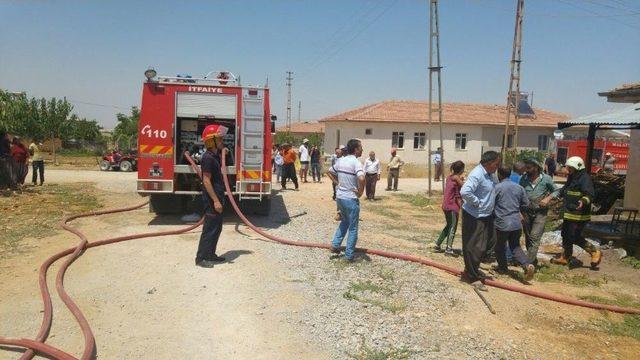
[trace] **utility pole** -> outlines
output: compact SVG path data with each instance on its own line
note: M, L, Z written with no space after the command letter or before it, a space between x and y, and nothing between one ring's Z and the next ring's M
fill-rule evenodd
M286 77L287 83L286 83L288 90L287 104L286 119L286 124L290 132L291 126L291 89L293 77L292 78L293 72L287 70L286 75L287 73L287 79Z
M518 125L519 113L520 91L520 84L521 74L520 70L521 64L522 32L522 28L524 12L524 0L517 0L515 27L511 63L511 69L509 89L507 100L506 117L503 141L501 152L503 159L505 158L505 153L508 149L508 138L510 131L510 119L512 112L514 115L514 122L513 147L515 153L517 154L518 140Z
M438 112L439 130L439 142L441 150L440 157L441 170L444 166L443 128L443 121L442 98L441 92L442 88L441 77L441 71L439 31L438 0L430 0L430 27L429 50L429 85L428 140L428 196L432 195L432 136L432 113ZM433 101L434 93L434 80L436 81L437 103L437 107L434 107ZM442 182L442 189L444 194L444 179L443 172L439 175Z
M298 122L301 122L301 100L299 100L298 105L298 114L297 118Z

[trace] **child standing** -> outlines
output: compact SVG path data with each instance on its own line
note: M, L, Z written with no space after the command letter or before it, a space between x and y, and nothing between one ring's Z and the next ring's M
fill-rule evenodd
M462 204L462 199L460 194L460 190L464 182L463 174L465 165L462 161L457 161L450 165L451 174L447 177L443 199L442 208L446 220L446 224L439 237L436 242L435 249L436 252L442 252L441 245L446 238L447 240L446 250L444 250L445 256L456 256L452 248L452 244L456 233L460 209Z
M529 200L523 187L515 183L510 180L511 168L504 165L498 168L498 178L500 182L495 188L495 194L494 221L497 241L495 247L495 251L498 264L498 272L508 272L505 246L508 243L514 259L522 266L524 273L524 277L526 281L532 280L535 271L535 267L529 260L527 256L520 246L520 238L522 231L522 217L521 210L529 205Z

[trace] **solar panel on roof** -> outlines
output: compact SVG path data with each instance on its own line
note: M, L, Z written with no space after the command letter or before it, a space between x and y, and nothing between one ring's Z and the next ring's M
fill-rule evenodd
M528 93L522 92L520 94L520 98L518 112L518 116L521 118L535 118L536 115L533 109L528 102ZM511 98L512 100L512 105L515 105L515 99L516 97L514 93Z

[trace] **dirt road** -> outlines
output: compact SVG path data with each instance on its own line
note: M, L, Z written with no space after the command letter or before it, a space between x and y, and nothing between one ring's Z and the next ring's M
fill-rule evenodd
M304 357L322 359L328 356L301 337L294 328L303 299L298 283L289 281L285 275L288 269L268 257L270 244L250 240L236 232L231 224L224 228L218 253L227 258L227 262L211 270L194 267L194 257L199 235L197 231L179 236L147 239L90 249L70 268L65 283L69 292L83 310L94 330L98 348L98 359L166 359L259 358L268 359ZM41 262L52 253L74 245L78 240L65 232L55 236L39 240L25 239L22 244L23 251L0 261L0 279L3 289L0 301L0 334L8 336L32 338L36 333L41 319L41 306L37 284L37 270ZM94 240L111 236L179 227L177 218L156 219L144 209L131 213L81 220L74 223ZM144 200L133 193L134 174L52 170L47 172L47 183L95 181L99 189L110 192L103 195L106 207L131 205ZM61 302L54 295L54 323L49 342L74 354L81 354L83 341L79 330ZM16 353L0 351L0 359L15 359ZM55 293L55 284L50 280L51 290ZM55 268L49 278L55 279Z
M211 269L196 268L193 263L199 232L170 237L138 240L89 250L69 269L65 285L86 315L95 332L99 358L138 359L209 359L284 358L288 359L395 358L437 359L448 358L498 359L503 358L566 359L579 357L607 359L628 359L640 349L640 342L632 337L636 319L549 302L493 289L487 295L499 315L491 315L469 287L448 274L406 262L366 257L355 264L346 264L331 258L327 252L282 246L259 240L229 212L218 250L229 262ZM359 245L416 254L460 268L461 261L430 252L431 243L443 222L438 207L412 194L426 189L426 180L401 179L399 193L384 192L384 183L377 184L380 201L363 203ZM41 304L37 287L37 268L48 255L76 244L78 239L64 233L42 239L23 239L19 251L0 258L0 284L0 335L34 337L41 321ZM303 241L329 241L336 225L331 219L334 210L329 183L302 185L302 192L279 192L270 218L252 218L260 226L277 235ZM577 269L570 275L558 274L558 281L533 283L536 289L572 296L592 296L598 300L615 298L639 305L637 271L616 265L607 255L600 273ZM135 174L91 171L69 171L52 169L47 172L47 183L94 182L106 209L142 202L135 192ZM80 220L76 223L92 240L145 231L174 228L182 225L177 217L157 218L142 209L128 214ZM54 324L49 343L79 355L83 342L78 327L61 303L54 296ZM18 357L15 353L0 351L0 359ZM500 281L516 282L507 276Z

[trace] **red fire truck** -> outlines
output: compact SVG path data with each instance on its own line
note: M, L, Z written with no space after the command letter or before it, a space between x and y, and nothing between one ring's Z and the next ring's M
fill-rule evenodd
M241 86L238 78L229 71L211 72L201 78L194 78L188 75L160 76L152 68L145 72L146 80L143 85L141 111L138 138L138 171L137 190L140 195L150 195L151 211L161 214L183 212L195 204L196 209L200 204L201 182L183 154L188 151L197 162L204 149L201 139L202 130L209 124L220 124L226 126L229 130L223 141L229 150L226 159L228 178L233 192L245 211L268 215L271 204L271 142L275 118L270 116L269 89L265 86Z
M594 141L594 146L592 162L592 173L597 173L603 169L605 154L610 153L616 160L614 164L614 174L626 174L628 168L629 146L628 141L614 140L598 139ZM586 160L587 146L587 140L556 140L557 154L557 163L564 164L567 159L572 156L579 156Z

